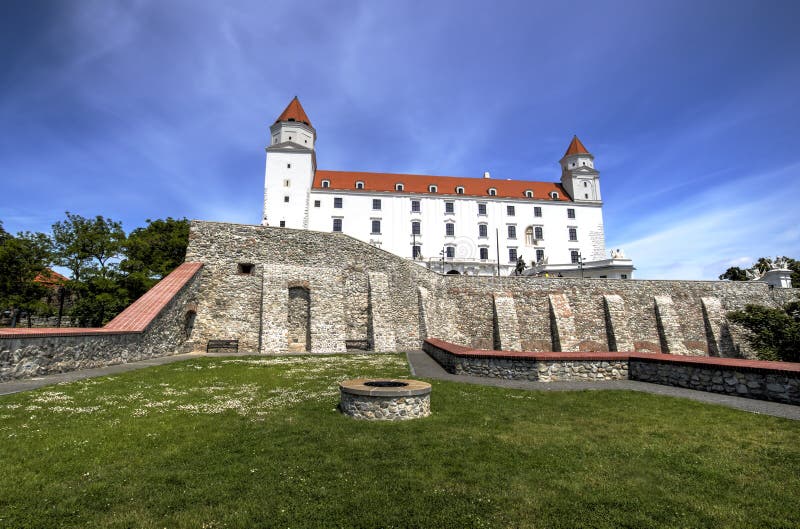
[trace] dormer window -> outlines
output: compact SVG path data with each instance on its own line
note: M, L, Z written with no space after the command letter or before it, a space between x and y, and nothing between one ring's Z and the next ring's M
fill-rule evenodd
M321 184L322 188L329 188L330 186L330 181L328 180L322 180Z
M524 193L525 197L529 198L533 198L533 192L530 190L526 190Z
M551 191L549 195L551 199L555 200L559 199L559 195L558 192L554 191Z
M362 181L357 181L355 185L355 188L358 189L364 189L364 182Z
M457 186L455 189L456 194L464 194L464 187L460 186Z
M491 196L496 196L497 193L496 188L489 188L488 191L488 195Z
M404 191L404 184L400 183L396 183L395 186L395 191Z
M428 188L428 192L431 193L437 193L438 191L438 187L435 185L429 185Z
M296 120L294 118L288 118L288 120L286 121L293 122Z

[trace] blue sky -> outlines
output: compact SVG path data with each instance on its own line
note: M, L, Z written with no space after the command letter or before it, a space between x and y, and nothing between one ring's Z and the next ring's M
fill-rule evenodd
M319 168L471 176L557 181L558 161L575 133L593 154L601 174L607 247L623 248L638 268L637 278L713 279L730 265L748 265L760 256L789 255L800 259L800 133L800 32L796 31L800 2L792 1L399 2L133 1L5 1L0 19L0 218L8 231L48 229L66 210L88 216L99 214L121 221L128 232L150 218L181 217L251 223L260 221L267 128L294 95L298 95L318 133L317 154Z

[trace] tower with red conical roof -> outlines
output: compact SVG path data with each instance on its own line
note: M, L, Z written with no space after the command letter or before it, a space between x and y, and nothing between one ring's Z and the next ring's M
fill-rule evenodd
M560 163L562 169L561 184L575 203L587 202L599 203L601 199L599 180L599 173L594 166L594 157L586 148L577 136L573 137Z
M316 132L296 95L270 127L270 141L266 149L265 186L262 225L303 229L308 228L308 202L316 166L315 150Z

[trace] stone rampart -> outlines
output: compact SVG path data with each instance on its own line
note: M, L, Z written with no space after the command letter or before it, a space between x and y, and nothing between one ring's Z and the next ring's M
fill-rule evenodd
M8 380L122 363L183 352L190 337L196 293L200 284L198 280L202 263L184 263L103 328L20 328L0 330L0 380Z
M439 275L412 262L342 234L246 225L193 221L187 259L204 263L197 322L198 349L209 339L240 339L240 350L277 354L289 350L288 321L299 321L290 313L289 288L298 284L308 285L310 312L310 352L342 351L351 344L365 344L373 350L399 350L420 347L426 337L435 336L474 348L535 351L650 352L693 356L752 357L739 329L725 318L728 311L742 308L749 303L776 306L799 296L797 289L771 289L761 282L630 280Z

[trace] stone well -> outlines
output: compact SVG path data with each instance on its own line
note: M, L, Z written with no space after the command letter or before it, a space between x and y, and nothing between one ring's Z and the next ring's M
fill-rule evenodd
M340 410L345 414L358 419L371 420L407 420L424 417L430 415L430 401L431 385L422 381L402 379L372 379L360 378L344 381L339 384L341 397Z

